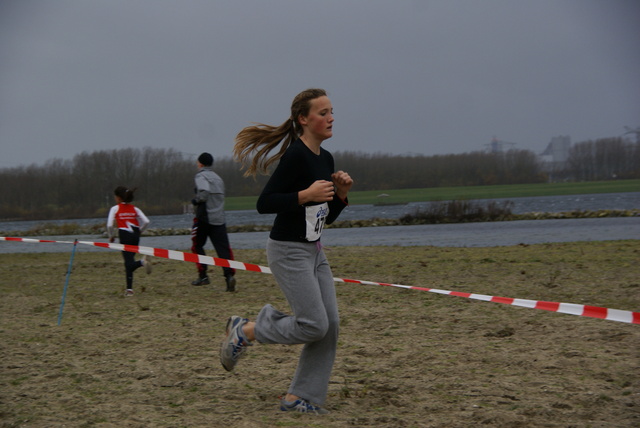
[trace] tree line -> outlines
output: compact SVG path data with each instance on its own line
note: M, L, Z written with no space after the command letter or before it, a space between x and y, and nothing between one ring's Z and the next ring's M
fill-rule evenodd
M83 152L69 160L53 159L43 164L0 169L0 218L21 220L106 217L109 207L113 205L113 191L118 184L137 188L135 203L149 215L181 214L193 196L193 177L196 171L195 159L173 149L160 149L148 147L141 149L122 149L105 151ZM355 190L385 190L415 188L532 183L546 182L549 177L544 165L536 154L527 150L511 150L501 153L476 152L433 156L376 154L344 151L334 153L336 168L348 171L356 180ZM578 180L598 180L618 178L640 178L640 144L617 138L576 143L570 150L569 158L563 169L554 171L554 176ZM238 163L230 157L215 159L213 168L225 181L227 196L257 196L266 182L268 176L244 177Z
M622 138L610 138L576 144L570 148L568 161L565 167L564 176L570 179L581 181L587 181L617 179L627 179L640 178L640 141L632 142Z

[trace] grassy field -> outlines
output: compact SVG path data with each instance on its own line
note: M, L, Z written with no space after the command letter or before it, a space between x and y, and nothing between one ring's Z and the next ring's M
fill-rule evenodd
M218 349L227 316L236 314L254 318L265 302L287 312L287 305L271 275L238 271L238 292L225 294L221 272L212 272L212 286L190 286L197 273L193 264L157 258L151 276L138 271L134 281L135 297L123 298L124 276L121 254L106 251L76 254L61 325L56 324L70 254L61 253L0 255L0 427L237 427L241 428L300 427L464 428L477 426L542 428L591 427L640 427L639 325L562 314L398 288L336 283L341 319L341 337L326 406L332 413L323 417L283 414L277 410L278 396L284 393L295 368L300 346L254 345L232 374L224 371L218 362ZM640 310L640 241L615 241L486 248L385 247L339 247L326 249L334 276L509 297L593 305L624 310ZM266 265L264 250L237 250L236 260Z
M552 183L509 185L453 187L414 189L404 189L377 191L357 191L357 181L355 190L350 193L349 199L351 204L402 203L428 201L507 198L562 195L607 193L640 192L640 180L619 180L615 181ZM238 210L255 209L256 197L227 197L225 204L226 210ZM382 194L389 195L384 197L378 196Z

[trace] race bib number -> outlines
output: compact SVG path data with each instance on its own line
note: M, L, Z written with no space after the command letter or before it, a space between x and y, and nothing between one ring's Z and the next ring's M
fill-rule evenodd
M321 237L322 231L329 213L329 208L327 203L322 203L324 204L309 206L305 207L306 229L306 239L311 242L316 241Z

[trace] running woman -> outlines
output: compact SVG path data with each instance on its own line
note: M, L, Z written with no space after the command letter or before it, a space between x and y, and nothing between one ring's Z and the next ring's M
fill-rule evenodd
M229 317L226 327L226 337L222 343L220 357L223 367L228 371L233 370L238 360L254 341L264 344L304 344L296 371L287 393L281 400L280 410L318 414L329 413L323 406L326 399L338 341L339 317L333 276L320 241L324 225L331 224L348 204L347 196L353 182L348 173L334 170L333 156L320 146L323 141L332 137L334 120L332 104L323 89L308 89L297 95L292 102L290 118L278 127L262 124L246 127L236 136L234 150L235 158L246 167L245 176L266 173L269 165L279 161L257 202L257 211L262 214L277 213L267 244L268 264L294 315L285 314L268 304L263 307L253 322L239 316ZM268 153L282 143L278 153L268 158Z
M135 189L129 189L123 186L118 186L114 191L114 197L116 204L110 209L107 222L107 229L109 240L112 244L115 240L115 230L118 229L119 243L127 245L139 245L140 236L141 232L145 230L149 224L149 220L141 210L132 204ZM141 260L135 261L135 253L122 251L124 261L126 276L126 285L125 296L133 296L134 294L132 286L133 282L133 274L135 270L144 265L147 274L151 273L152 265L145 255Z

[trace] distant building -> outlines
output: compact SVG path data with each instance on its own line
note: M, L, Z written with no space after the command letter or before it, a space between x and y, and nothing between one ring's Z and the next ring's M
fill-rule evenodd
M570 136L558 136L552 138L544 151L540 154L540 158L543 164L543 168L549 175L549 180L554 181L560 178L558 174L565 170L567 161L568 161L571 144Z
M545 150L541 154L542 160L547 164L549 164L554 167L563 167L568 159L571 142L570 136L558 136L552 138Z

